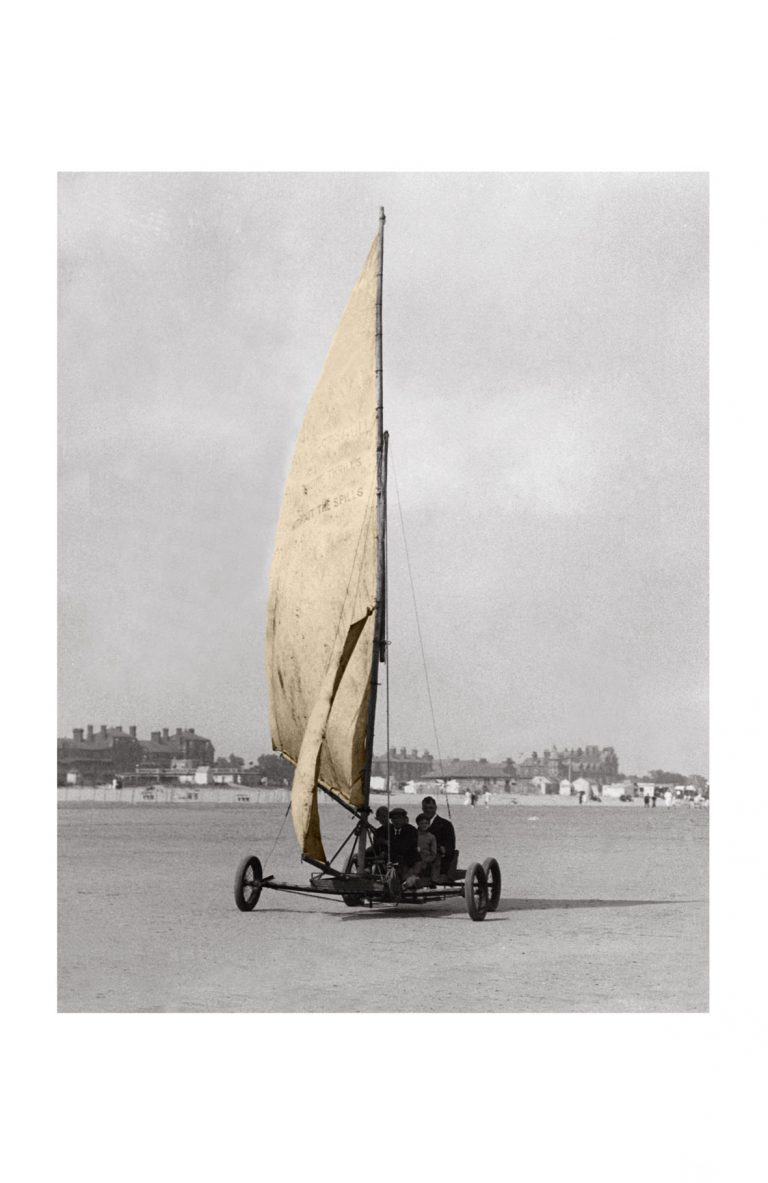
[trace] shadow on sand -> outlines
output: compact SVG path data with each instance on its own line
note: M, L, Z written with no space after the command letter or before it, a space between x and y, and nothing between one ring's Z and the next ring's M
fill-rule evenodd
M530 898L525 899L501 898L495 912L487 913L486 920L497 918L504 913L524 911L642 907L677 906L703 902L692 899L564 899ZM426 901L424 905L411 903L391 904L379 904L372 908L366 906L328 910L322 907L322 914L344 921L367 920L373 918L421 917L435 920L448 918L457 914L466 914L466 908L463 898L455 897L447 900ZM261 911L290 913L296 916L296 910L280 906L271 907L262 900L255 910L254 915ZM338 904L339 900L329 899L323 903Z
M495 912L487 912L485 920L497 919L502 912L529 912L578 907L658 907L673 904L692 904L698 901L687 899L501 899ZM419 916L433 920L446 919L459 913L467 914L463 899L434 900L434 904L414 904L384 905L378 909L350 909L342 914L341 920L359 920L377 917Z

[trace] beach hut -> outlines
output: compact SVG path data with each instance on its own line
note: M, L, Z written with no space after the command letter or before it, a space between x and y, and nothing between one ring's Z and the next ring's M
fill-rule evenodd
M631 782L622 781L603 785L602 790L602 796L606 799L622 800L633 796L633 787Z
M559 796L571 796L573 793L573 786L570 780L565 778L560 781L559 788Z
M584 777L579 777L574 782L573 787L575 794L583 794L583 800L589 801L592 800L600 801L600 793L597 785Z

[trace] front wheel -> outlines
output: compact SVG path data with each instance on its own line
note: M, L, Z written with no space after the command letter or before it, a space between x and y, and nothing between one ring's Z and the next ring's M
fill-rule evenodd
M238 866L235 878L234 890L235 902L240 911L251 911L256 905L261 894L263 874L260 860L255 856L246 856Z
M494 858L488 858L483 864L483 869L486 875L488 896L488 911L494 911L497 909L501 895L501 876L499 862Z
M465 899L468 914L473 921L480 921L484 919L488 908L488 884L483 866L478 863L473 863L468 868L466 872L464 889Z

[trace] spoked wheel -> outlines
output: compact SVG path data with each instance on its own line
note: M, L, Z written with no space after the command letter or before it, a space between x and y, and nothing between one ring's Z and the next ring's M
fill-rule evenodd
M488 911L495 911L499 904L501 893L501 876L499 863L496 859L491 857L486 860L483 864L483 869L485 873L487 882L488 903L487 906Z
M240 911L250 911L255 907L261 894L263 873L260 861L256 856L246 856L238 866L235 879L234 892L236 905Z
M470 917L473 921L480 921L484 919L488 908L488 885L484 868L480 863L473 863L467 869L465 879L464 891L467 910Z

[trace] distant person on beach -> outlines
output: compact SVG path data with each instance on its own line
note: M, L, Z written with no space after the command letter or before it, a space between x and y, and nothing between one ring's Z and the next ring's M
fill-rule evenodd
M583 804L584 797L586 792L582 789L583 790L579 790L578 794L579 804Z
M432 796L427 796L422 799L422 810L429 822L429 831L436 837L439 859L439 865L436 869L441 876L447 872L456 850L455 831L453 825L449 820L438 815L436 801Z
M486 790L484 794L484 801L486 808L489 808L491 804L491 794L489 790Z
M649 807L650 803L650 790L646 789L643 800L644 800L644 807Z
M437 868L439 857L436 837L429 831L429 819L422 813L417 816L416 821L417 826L418 860L414 865L409 876L404 882L403 887L417 887L419 878L433 881Z

